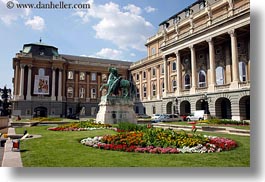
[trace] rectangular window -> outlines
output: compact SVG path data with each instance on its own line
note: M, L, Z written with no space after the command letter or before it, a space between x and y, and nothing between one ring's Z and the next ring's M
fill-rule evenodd
M155 77L156 75L156 68L153 68L152 71L152 76Z
M91 97L92 99L96 99L97 98L96 89L97 88L92 88L91 91Z
M164 65L163 64L159 67L161 67L161 73L163 76L164 72Z
M156 94L156 85L154 83L153 86L152 91L154 97Z
M151 50L151 56L155 55L156 53L156 49L153 47Z
M80 72L80 79L81 81L85 80L85 73L84 72Z
M156 114L156 107L154 106L153 105L152 110L153 114Z
M68 79L71 80L73 79L73 71L68 71Z
M97 80L96 77L96 73L91 73L91 79L92 81L96 81Z
M67 90L67 97L69 98L73 98L73 88L72 87L68 87Z
M80 88L79 91L79 97L81 98L85 98L85 89L84 88Z
M147 96L146 90L146 86L144 86L143 89L143 97L146 98Z

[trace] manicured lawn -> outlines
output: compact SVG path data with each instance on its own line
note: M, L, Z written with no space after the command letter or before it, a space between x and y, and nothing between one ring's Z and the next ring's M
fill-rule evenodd
M215 134L215 136L222 136L236 140L239 146L233 150L219 153L199 154L167 154L133 153L103 150L92 148L80 144L79 141L84 138L109 134L117 133L111 130L105 130L83 131L79 132L75 131L71 132L53 131L47 130L48 126L38 126L34 127L28 128L16 128L16 133L23 133L25 129L27 130L29 134L39 134L43 137L21 141L21 153L23 165L25 167L250 167L250 137L224 134Z

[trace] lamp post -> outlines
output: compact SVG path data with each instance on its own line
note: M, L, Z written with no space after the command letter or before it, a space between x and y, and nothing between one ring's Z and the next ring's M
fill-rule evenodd
M175 100L176 106L176 114L179 115L178 102L178 98L177 96Z
M210 99L207 94L208 93L204 93L203 97L202 97L205 102L205 112L206 118L204 119L208 119L208 115L209 113L208 108L208 104L210 101Z

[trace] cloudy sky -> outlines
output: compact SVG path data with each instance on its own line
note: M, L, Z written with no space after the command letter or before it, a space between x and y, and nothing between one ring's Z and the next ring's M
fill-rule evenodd
M98 57L131 61L137 61L147 56L146 49L144 45L147 38L153 35L157 32L159 23L163 21L194 2L195 0L123 0L95 0L81 1L65 0L64 3L85 3L90 5L90 9L34 9L26 8L22 9L16 8L16 4L39 3L39 1L25 0L12 0L14 7L10 9L6 7L13 4L7 0L0 0L0 30L1 50L0 58L1 62L0 71L0 88L6 85L13 89L11 80L13 76L12 59L16 53L20 51L25 43L31 43L38 42L41 37L43 43L55 46L59 49L59 53L66 54ZM54 0L51 2L55 4L60 2L59 0ZM43 1L41 3L49 3L52 1Z

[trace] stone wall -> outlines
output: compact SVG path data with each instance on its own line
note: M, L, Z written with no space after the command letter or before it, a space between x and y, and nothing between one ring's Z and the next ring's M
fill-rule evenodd
M9 119L8 116L0 116L0 128L7 128L8 126Z

